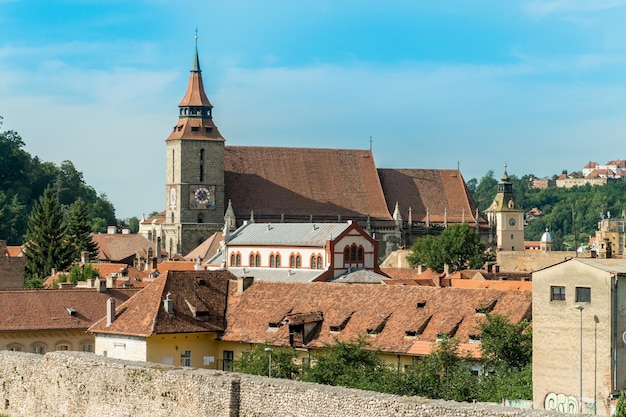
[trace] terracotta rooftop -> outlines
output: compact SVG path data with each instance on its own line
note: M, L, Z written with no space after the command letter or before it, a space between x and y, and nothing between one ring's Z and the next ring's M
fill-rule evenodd
M185 259L190 261L199 259L203 262L206 262L218 253L220 249L220 245L224 234L220 231L212 234L209 238L204 241L198 246L186 255L185 254Z
M453 333L461 343L469 343L471 335L478 335L478 322L483 319L482 309L489 309L492 313L505 315L515 323L531 317L531 291L505 291L490 289L441 288L415 286L377 285L328 283L283 283L255 282L240 295L231 288L227 314L228 327L222 340L250 343L269 343L275 345L289 345L290 327L285 320L293 315L317 312L317 328L311 338L300 346L315 349L338 340L349 341L369 333L367 337L373 348L388 353L410 353L419 344L435 342L441 333Z
M135 289L112 289L102 294L95 289L47 290L20 290L0 291L0 331L54 330L69 329L86 329L106 314L106 303L110 296L121 304L139 291Z
M339 214L342 219L366 219L369 214L373 220L392 221L378 176L372 152L368 150L360 150L272 147L238 147L226 146L225 151L225 201L231 200L237 219L248 219L252 210L257 221L274 221L284 215L286 221L304 221L313 215L313 221L336 221Z
M116 317L112 324L107 327L107 317L103 318L94 324L89 330L94 333L102 333L119 334L142 337L148 337L155 334L222 331L225 325L224 319L225 315L228 280L234 278L228 271L170 271L165 275L160 276L129 300L116 308ZM166 312L162 303L168 297L168 293L173 303L173 313Z
M130 263L126 260L137 258L147 259L147 252L148 248L152 248L155 255L156 249L154 243L142 236L137 234L96 234L92 236L93 242L97 244L99 248L98 260L105 261Z
M460 223L463 219L470 224L477 222L475 218L477 206L459 170L431 169L378 169L378 173L385 197L388 210L393 212L397 201L403 220L408 221L410 207L412 222L426 222L428 209L429 222L443 224L447 210L447 221L451 223ZM482 216L478 218L480 224L487 225L487 221Z
M22 246L6 246L7 254L8 257L21 257L25 255L23 255Z

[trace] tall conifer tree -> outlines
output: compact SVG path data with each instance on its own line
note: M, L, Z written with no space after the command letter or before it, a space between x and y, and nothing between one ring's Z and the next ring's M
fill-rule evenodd
M52 269L64 270L72 263L71 253L65 233L62 208L58 198L52 189L48 187L42 196L34 206L30 216L26 236L26 242L24 252L27 259L26 268L26 287L41 287L44 278L50 275Z
M67 227L66 232L69 244L72 250L71 257L73 261L79 260L83 251L89 252L91 258L98 256L98 245L92 240L91 233L91 226L92 220L89 214L87 206L80 196L70 207L67 217Z

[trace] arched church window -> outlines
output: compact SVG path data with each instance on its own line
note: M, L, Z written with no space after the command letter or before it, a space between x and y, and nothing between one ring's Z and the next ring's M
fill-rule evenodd
M275 266L275 255L272 253L269 258L269 264L270 268L274 268Z
M204 182L204 165L205 151L204 149L200 149L199 174L199 180L200 182Z
M318 255L317 258L317 269L323 269L323 259L321 255Z
M364 248L361 246L358 247L357 256L357 262L359 263L363 263L364 259Z
M281 266L281 256L280 254L276 254L276 268L280 268Z

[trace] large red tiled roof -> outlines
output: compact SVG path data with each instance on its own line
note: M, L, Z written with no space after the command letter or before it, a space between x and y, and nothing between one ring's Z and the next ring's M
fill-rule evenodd
M367 218L369 214L373 220L392 220L380 184L372 152L367 150L326 149L275 147L225 147L225 201L232 200L233 208L238 219L248 219L252 210L257 221L262 221L266 217L274 219L284 214L287 221L308 219L310 215L314 215L314 221L336 220L339 214L343 219Z
M463 219L470 224L475 223L475 218L477 206L463 179L461 173L457 170L433 169L378 169L378 172L386 200L388 210L393 211L397 201L403 220L407 221L409 217L409 208L411 208L411 217L414 222L426 222L427 209L430 223L443 223L446 210L448 223L460 223ZM487 225L486 220L481 217L479 223Z
M469 336L478 334L478 323L485 317L476 310L489 306L496 300L492 313L505 315L515 324L531 316L531 291L505 291L490 289L441 288L421 286L375 285L315 283L282 283L256 282L240 295L231 289L227 317L228 326L222 340L250 343L268 343L276 345L289 345L289 325L283 325L268 332L270 323L282 320L287 313L291 314L317 312L321 313L323 320L316 336L302 347L321 348L335 339L349 341L366 334L367 330L387 319L379 334L367 337L373 348L389 353L409 353L416 342L434 343L440 333L456 331L455 335L461 343L469 343ZM341 332L331 332L329 327L344 322L350 316ZM421 335L409 337L406 332L421 332Z
M208 332L223 330L224 326L228 280L235 277L227 271L170 271L166 274L160 276L125 303L117 306L115 320L110 326L106 326L106 317L102 318L89 329L92 333L106 333L145 337L155 334L175 333ZM168 313L164 310L163 303L169 293L173 303L173 314ZM196 317L195 311L204 313L201 318Z
M126 301L139 290L133 289L111 289L103 294L94 289L76 289L48 290L20 290L0 291L0 331L56 330L67 329L86 329L106 314L106 302L111 296L119 303ZM75 311L75 315L70 315L68 309Z

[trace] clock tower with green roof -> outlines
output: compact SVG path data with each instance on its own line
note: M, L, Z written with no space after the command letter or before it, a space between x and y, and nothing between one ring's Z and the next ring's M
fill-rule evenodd
M507 173L505 163L504 172L498 184L498 191L491 206L486 211L491 229L495 231L497 239L497 251L524 251L524 212L519 206L515 200L513 190L513 186Z

